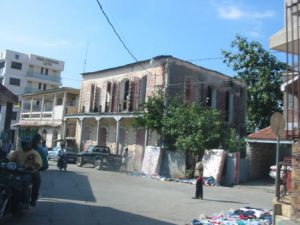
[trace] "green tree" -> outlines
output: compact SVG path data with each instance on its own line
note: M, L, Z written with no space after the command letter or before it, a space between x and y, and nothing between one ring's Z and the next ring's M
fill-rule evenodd
M270 117L273 113L282 111L283 101L283 95L280 89L280 85L282 84L282 73L286 68L286 64L279 61L271 53L264 49L260 43L254 41L248 42L246 38L236 34L235 40L231 42L232 51L221 50L224 57L224 62L236 72L237 72L237 77L246 82L247 86L248 99L247 103L248 107L247 112L247 128L248 132L253 132L256 128L260 129L269 126Z
M163 125L162 129L163 133L168 137L172 137L175 142L174 144L176 148L181 150L188 151L192 152L194 155L198 155L202 156L205 149L210 149L218 147L221 142L221 128L222 124L220 114L218 111L204 107L194 104L190 105L186 105L178 103L171 102L168 108L166 115L163 119Z
M144 105L144 107L146 111L143 115L137 115L137 117L135 117L134 124L135 127L146 127L155 130L160 134L161 134L162 130L162 121L164 114L164 96L162 92L163 91L159 91L150 96L149 96L147 101Z

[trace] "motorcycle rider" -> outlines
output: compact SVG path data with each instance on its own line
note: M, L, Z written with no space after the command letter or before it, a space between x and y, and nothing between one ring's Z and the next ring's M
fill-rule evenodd
M38 152L34 151L32 148L32 142L31 138L27 137L25 137L21 139L21 144L22 150L17 150L11 153L7 156L8 161L15 162L19 165L24 167L29 170L32 171L32 174L25 174L22 180L22 195L23 199L22 199L24 204L23 206L24 208L28 208L30 201L30 192L29 187L32 182L32 177L35 176L35 173L38 172L42 165L42 160Z
M40 186L41 184L41 178L40 171L36 171L36 172L32 174L32 184L33 184L32 188L32 192L30 205L34 207L36 204L37 198L38 200ZM34 135L32 139L32 148L39 153L40 157L42 153L47 155L43 157L47 157L48 152L47 154L41 145L42 139L41 135L37 133L37 134ZM42 158L42 164L44 163ZM48 165L47 166L48 168Z
M57 164L58 167L61 168L63 167L63 164L64 162L67 163L67 157L66 153L65 144L63 143L60 144L61 148L58 153L59 158Z

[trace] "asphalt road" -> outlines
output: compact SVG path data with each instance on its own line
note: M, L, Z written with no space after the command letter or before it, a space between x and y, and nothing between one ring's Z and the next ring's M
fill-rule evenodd
M240 185L233 187L204 187L204 200L196 200L192 199L195 189L195 185L170 182L165 182L152 179L121 174L117 172L103 171L98 171L91 167L80 168L75 165L69 164L67 172L58 171L54 162L50 162L50 169L42 173L42 177L43 181L41 189L41 197L36 207L18 217L7 216L0 220L0 224L6 225L120 225L160 225L187 224L191 223L192 219L197 218L202 214L209 215L220 212L247 206L268 209L272 209L272 202L275 188L273 183L257 182L248 183L247 185Z

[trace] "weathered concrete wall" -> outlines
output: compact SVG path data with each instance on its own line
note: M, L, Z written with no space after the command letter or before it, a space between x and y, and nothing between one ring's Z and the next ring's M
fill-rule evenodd
M167 151L166 149L163 153L162 158L160 171L160 175L172 178L178 178L185 177L185 169L186 171L185 162L185 152L183 151Z
M227 154L226 161L224 169L222 178L221 185L228 186L232 186L237 184L237 182L240 183L242 183L248 180L249 178L249 160L245 159L239 159L238 162L238 172L237 174L235 170L236 166L236 158L235 154L229 154L231 153ZM238 179L235 177L238 176Z
M243 183L249 180L249 160L247 159L240 159L239 166L239 183Z

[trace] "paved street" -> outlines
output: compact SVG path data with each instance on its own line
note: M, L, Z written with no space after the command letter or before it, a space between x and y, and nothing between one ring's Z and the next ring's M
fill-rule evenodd
M247 185L240 185L232 188L228 187L204 187L204 200L193 200L192 197L195 189L194 185L171 182L166 182L140 177L129 176L115 172L105 171L98 171L90 167L79 168L75 165L68 165L68 172L59 172L52 161L49 170L43 173L43 182L41 190L42 196L38 203L37 207L17 218L7 217L0 221L0 224L19 225L30 225L34 224L41 225L121 225L159 225L186 224L190 222L201 214L211 215L209 214L247 206L271 209L275 186L273 184L251 183Z

